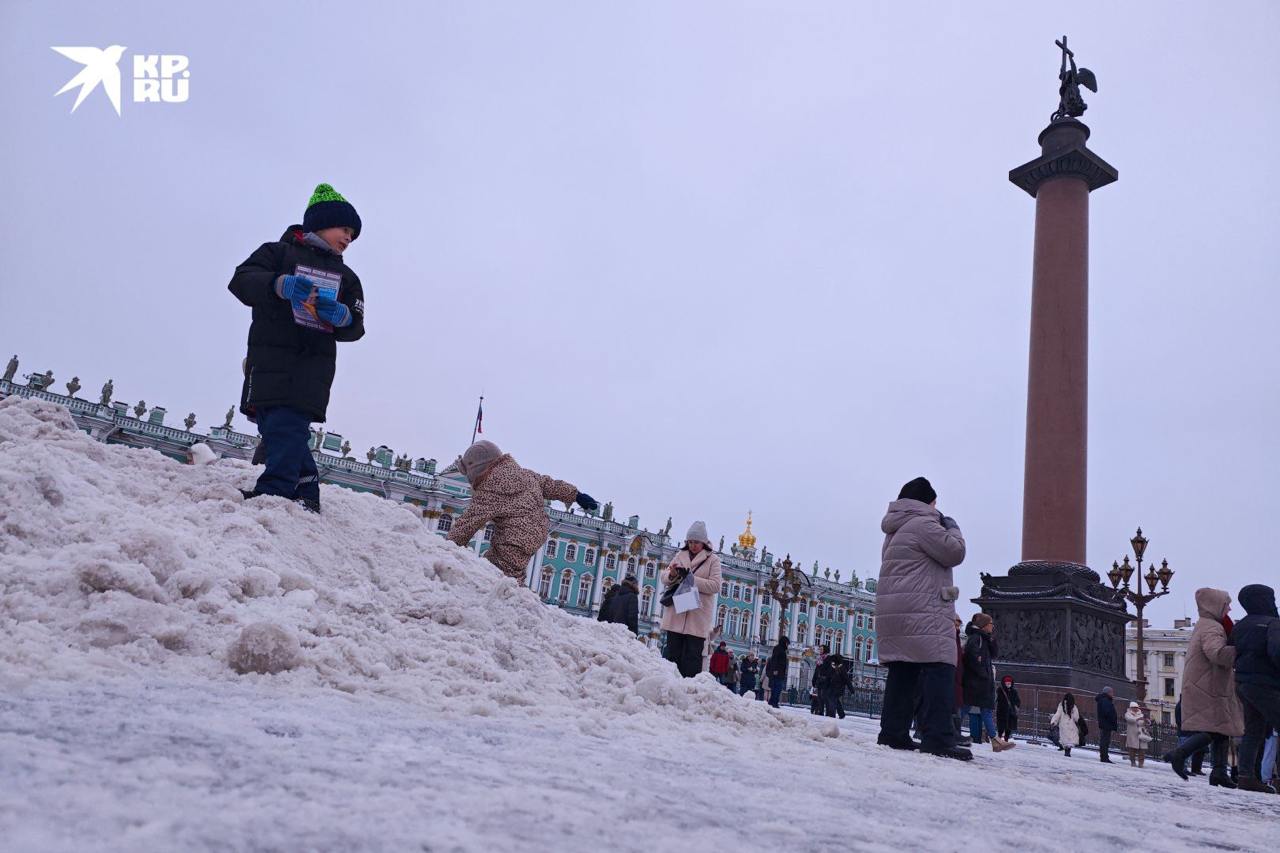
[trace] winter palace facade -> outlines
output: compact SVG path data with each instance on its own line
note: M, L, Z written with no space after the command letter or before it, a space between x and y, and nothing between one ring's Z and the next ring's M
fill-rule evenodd
M841 582L840 573L811 567L800 599L789 603L786 614L766 587L777 559L765 549L758 550L749 515L743 531L726 551L722 537L719 548L724 579L716 607L721 638L737 656L752 651L764 657L785 629L798 666L792 666L792 684L806 685L813 658L822 645L857 660L856 671L868 687L884 676L875 665L874 580L860 582L855 574ZM598 515L549 507L552 529L549 538L527 567L525 583L546 602L591 619L597 614L604 593L628 574L635 574L641 589L640 636L651 645L660 641L659 573L682 543L670 536L671 521L656 533L641 527L638 516L615 520L610 503ZM204 443L218 456L247 460L252 456L258 437L233 430L229 411L226 423L202 433L194 431L195 417L189 414L182 428L165 425L166 409L110 400L112 386L105 386L97 401L75 396L80 384L73 378L66 395L52 391L52 376L36 374L20 385L9 374L0 380L0 398L12 395L44 399L67 407L80 428L100 441L153 449L179 461L190 461L192 445ZM313 453L324 482L419 506L424 522L444 536L467 506L471 489L461 475L440 475L434 459L399 457L386 447L370 448L364 462L350 456L351 444L335 433L318 430L313 433ZM491 530L482 530L470 544L479 555L486 551Z

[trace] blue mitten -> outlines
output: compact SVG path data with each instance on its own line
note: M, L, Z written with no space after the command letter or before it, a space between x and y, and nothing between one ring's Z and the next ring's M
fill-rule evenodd
M282 275L277 278L275 285L275 291L280 298L293 302L305 300L316 285L309 277L297 275Z
M317 316L337 328L347 327L352 321L351 313L346 305L335 300L323 298L318 296L315 302Z

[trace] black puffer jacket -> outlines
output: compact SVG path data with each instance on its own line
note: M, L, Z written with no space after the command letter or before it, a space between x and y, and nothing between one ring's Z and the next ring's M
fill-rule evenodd
M1274 590L1266 585L1253 584L1243 587L1239 594L1239 602L1248 614L1234 625L1229 643L1236 648L1235 666L1235 682L1280 690L1280 618L1278 618Z
M248 351L240 409L251 418L257 409L284 404L307 414L316 422L325 422L328 401L336 367L336 342L358 341L364 334L364 307L362 286L356 274L335 254L307 243L300 226L291 226L278 242L265 243L237 268L227 288L243 303L253 309L248 339ZM277 296L273 285L279 275L295 274L299 265L341 274L338 299L351 310L352 324L329 332L307 328L295 323L291 303Z
M634 633L638 634L638 598L636 588L624 582L612 587L606 595L598 615L598 621L624 624Z
M788 650L788 644L784 636L775 646L766 664L766 677L771 678L787 678L789 663Z
M995 640L971 624L966 627L967 640L964 649L963 683L963 699L966 706L990 709L995 707L995 685L993 659L996 653Z

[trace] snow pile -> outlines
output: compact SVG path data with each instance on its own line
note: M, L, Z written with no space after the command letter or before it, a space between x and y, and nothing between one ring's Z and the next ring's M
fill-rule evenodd
M0 674L24 681L36 677L78 680L115 676L215 681L260 680L265 689L284 692L326 689L393 697L438 715L499 715L591 719L658 715L645 725L676 719L716 719L761 731L789 729L817 738L836 732L732 695L706 676L687 681L621 626L600 624L547 606L482 559L433 535L409 506L326 485L320 517L279 498L243 502L236 487L249 487L255 474L245 462L225 459L209 465L181 465L155 452L99 443L78 431L67 412L54 404L13 397L0 402L0 632Z

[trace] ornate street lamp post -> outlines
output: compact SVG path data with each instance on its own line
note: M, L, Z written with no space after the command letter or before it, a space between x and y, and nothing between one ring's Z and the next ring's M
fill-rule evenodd
M1145 707L1147 687L1144 646L1144 625L1143 610L1147 603L1169 593L1169 584L1174 574L1173 570L1169 568L1167 559L1163 560L1158 571L1151 565L1144 577L1142 570L1143 558L1148 542L1139 526L1136 536L1130 540L1137 565L1136 569L1130 562L1128 555L1124 556L1123 563L1113 562L1113 567L1107 574L1117 595L1123 600L1133 603L1136 609L1136 678L1137 699ZM1131 589L1130 582L1135 572L1138 580ZM1144 579L1147 585L1148 593L1141 592ZM1157 582L1163 588L1156 592Z
M797 564L793 564L789 553L783 561L774 563L770 570L770 575L764 584L771 597L779 602L780 608L779 632L781 637L785 629L789 629L788 606L806 595L812 584L811 580Z

